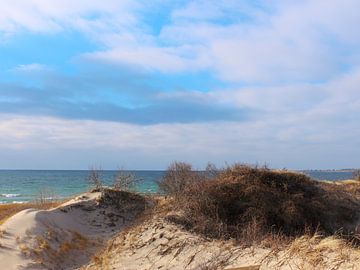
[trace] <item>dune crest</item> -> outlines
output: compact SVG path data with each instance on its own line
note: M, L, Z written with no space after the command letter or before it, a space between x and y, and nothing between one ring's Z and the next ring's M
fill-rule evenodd
M108 191L103 193L98 192L92 193L85 193L55 208L48 210L27 209L16 214L0 226L1 235L0 240L0 269L75 269L88 262L93 254L101 248L111 237L129 224L143 208L136 200L135 204L125 203L128 199L126 192L118 192L114 194ZM123 203L122 208L116 203L115 199Z

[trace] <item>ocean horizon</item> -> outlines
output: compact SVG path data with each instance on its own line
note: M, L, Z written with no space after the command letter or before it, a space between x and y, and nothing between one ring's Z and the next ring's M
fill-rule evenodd
M88 180L89 170L0 170L0 204L13 203L22 203L34 201L41 196L56 199L65 199L71 197L89 190L91 186ZM123 172L133 173L136 178L141 179L136 187L136 191L147 193L156 193L158 190L156 182L161 179L165 172L164 170L127 170ZM343 171L331 170L296 170L302 172L317 180L326 180L339 181L353 178L353 172L350 170ZM104 185L108 186L112 185L119 170L102 170L101 175Z

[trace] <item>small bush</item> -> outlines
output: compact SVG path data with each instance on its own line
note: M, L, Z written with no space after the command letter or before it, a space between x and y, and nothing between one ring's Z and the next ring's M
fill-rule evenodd
M135 174L133 173L120 170L116 176L115 180L113 185L114 189L118 190L129 191L133 191L136 189L136 185L140 182L142 181L142 179L136 178Z
M37 197L35 200L35 202L41 205L43 205L53 202L51 201L56 201L56 197L57 197L55 193L56 192L51 189L46 187L43 187L38 190Z
M354 178L356 181L360 181L360 169L358 169L354 171L353 176L354 174Z
M171 195L177 196L182 193L185 189L187 187L191 184L199 179L199 174L193 171L192 165L187 163L181 162L174 162L169 166L162 179L158 183L159 188L160 192Z
M192 225L192 229L209 237L247 239L254 241L261 240L264 236L272 233L290 236L302 235L306 232L315 232L319 229L326 234L332 234L341 229L346 233L350 233L358 218L358 202L354 201L352 197L339 186L317 182L302 174L285 171L273 171L267 168L259 168L238 164L221 170L213 180L205 179L190 183L175 201L177 206L181 209L187 221Z
M105 188L103 191L99 201L100 206L111 206L118 209L121 209L126 212L135 212L139 213L145 210L147 205L146 198L141 195L136 193Z
M89 174L87 178L88 182L92 187L94 189L91 191L101 191L103 188L103 182L101 176L101 168L98 168L94 166L93 165L90 169Z

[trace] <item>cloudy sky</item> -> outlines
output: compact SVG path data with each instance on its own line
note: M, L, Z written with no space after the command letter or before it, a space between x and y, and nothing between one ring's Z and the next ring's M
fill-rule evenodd
M173 160L185 160L200 168L209 161L220 165L236 161L265 164L278 168L344 168L360 166L360 18L360 0L301 1L281 0L197 0L191 1L65 0L5 0L0 2L0 169L86 169L92 164L97 164L106 169L121 167L132 169L163 169Z

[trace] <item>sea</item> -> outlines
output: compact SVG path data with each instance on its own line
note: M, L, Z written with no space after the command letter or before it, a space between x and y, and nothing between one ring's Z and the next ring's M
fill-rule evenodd
M90 185L88 179L89 171L85 170L0 170L0 204L13 203L21 203L38 200L38 198L59 199L64 199L84 192L90 189ZM138 192L153 193L157 193L157 181L163 177L165 171L148 171L138 170L136 171L127 171L124 173L131 173L139 180L136 188ZM316 180L329 180L338 181L353 178L353 171L301 171ZM104 183L104 185L111 186L113 183L118 171L105 170L100 172L100 176Z

